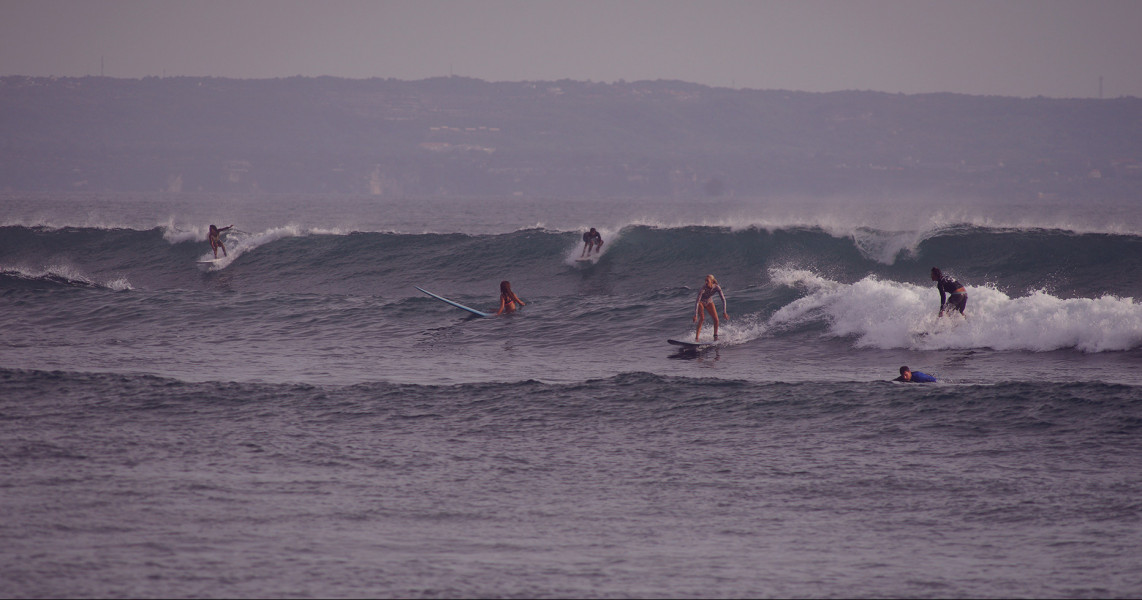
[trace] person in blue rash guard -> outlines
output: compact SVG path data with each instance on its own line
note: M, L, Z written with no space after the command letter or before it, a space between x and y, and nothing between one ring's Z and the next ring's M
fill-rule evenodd
M913 372L906 366L900 366L900 376L892 381L920 383L926 383L937 382L936 378L923 372L917 371Z
M936 267L932 267L931 272L931 279L937 282L937 288L939 292L941 300L939 314L940 317L944 316L945 311L958 310L962 316L966 307L967 297L966 290L962 284L950 277L942 274L941 270Z

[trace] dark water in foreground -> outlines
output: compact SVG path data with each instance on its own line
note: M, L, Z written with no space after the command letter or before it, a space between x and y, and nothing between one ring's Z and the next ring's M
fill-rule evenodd
M3 512L21 517L3 522L8 595L179 596L791 596L1131 596L1139 590L1138 564L1142 419L1136 387L1109 384L904 386L881 383L756 383L668 377L637 373L559 386L534 382L429 386L376 383L342 387L224 383L192 384L144 376L5 373L0 386L23 402L4 402L5 437Z
M295 205L267 207L228 240L232 261L201 269L203 221L230 219L199 215L186 224L178 199L42 199L35 218L24 216L31 201L8 198L11 217L0 230L0 585L3 596L670 597L1138 597L1142 591L1142 307L1138 306L1142 237L1129 226L1046 226L978 216L929 227L875 228L857 219L841 228L827 212L777 224L738 218L711 224L669 204L590 208L608 243L597 264L576 264L579 231L567 203L548 203L551 222L539 223L514 199L457 212L448 203L419 205L384 227L371 226L363 200L298 214ZM688 335L696 288L707 271L717 274L730 300L720 348L696 355L678 354L664 339ZM505 277L529 304L519 315L480 320L416 292L416 284L487 311ZM935 319L937 295L926 275L936 264L969 285L969 319ZM889 383L900 363L935 374L942 382L924 386ZM493 209L519 218L500 227L475 217ZM249 207L234 198L209 209ZM356 228L323 222L333 212Z

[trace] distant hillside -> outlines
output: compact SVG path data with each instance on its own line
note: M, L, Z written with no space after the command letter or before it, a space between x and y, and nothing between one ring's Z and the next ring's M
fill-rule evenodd
M715 88L672 81L597 83L571 81L494 83L459 77L415 81L314 78L247 80L190 77L129 79L3 77L0 86L0 190L207 191L375 194L385 196L482 196L515 194L557 196L679 196L866 193L936 190L968 194L1033 196L1039 194L1137 196L1142 189L1142 99L1092 100L1026 99L945 94L908 95L865 92L812 93Z

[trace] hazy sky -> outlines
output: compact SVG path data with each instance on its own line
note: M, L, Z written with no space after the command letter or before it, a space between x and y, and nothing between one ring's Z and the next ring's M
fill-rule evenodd
M150 75L255 78L327 75L354 78L389 77L409 80L454 74L495 81L575 79L598 81L672 79L726 87L812 91L863 90L912 93L943 92L1007 96L1098 97L1100 75L1104 97L1142 96L1142 0L840 0L693 0L0 0L0 75L106 76L136 78Z

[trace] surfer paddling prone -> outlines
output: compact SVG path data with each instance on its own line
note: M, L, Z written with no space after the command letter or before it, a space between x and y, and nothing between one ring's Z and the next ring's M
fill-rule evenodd
M695 337L697 343L705 319L703 311L712 318L714 331L712 339L717 340L719 331L719 319L713 299L715 293L719 295L723 304L723 317L727 320L729 319L724 292L723 292L714 275L710 274L706 276L704 285L699 291L695 308L695 313L692 320L697 323Z
M930 375L920 371L913 371L907 366L901 366L899 370L900 376L891 381L901 382L920 383L931 383L938 382L936 378Z

